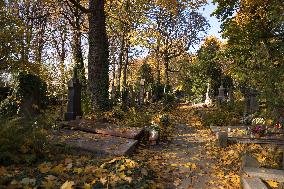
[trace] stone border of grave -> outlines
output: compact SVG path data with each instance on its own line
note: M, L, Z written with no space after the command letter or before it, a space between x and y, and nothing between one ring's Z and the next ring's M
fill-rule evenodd
M260 168L260 165L256 158L246 155L242 157L242 161L241 176L241 180L242 188L245 189L269 189L263 181L268 181L270 180L278 182L284 185L284 170Z
M60 130L57 130L58 134L54 133L54 138L58 140L60 145L61 144L65 145L79 152L91 152L92 154L113 155L119 156L124 155L130 155L134 150L141 140L145 132L143 128L125 127L107 123L102 123L91 120L79 119L75 120L59 122ZM65 140L60 140L60 138L65 138ZM110 149L109 146L114 146Z
M241 137L230 137L228 134L228 129L244 129L247 127L245 126L231 126L225 127L210 126L211 131L216 135L217 139L217 144L221 147L226 147L230 142L233 143L252 143L263 144L267 144L284 145L284 139L276 138L259 138Z

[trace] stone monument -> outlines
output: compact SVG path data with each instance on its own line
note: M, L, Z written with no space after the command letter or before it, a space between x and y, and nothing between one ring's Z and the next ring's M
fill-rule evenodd
M82 116L81 105L81 85L78 78L77 77L76 70L74 70L74 75L72 79L68 82L68 95L67 112L65 113L64 120L66 121L75 120L77 116Z
M224 102L225 98L225 87L224 89L223 84L221 84L220 88L217 90L219 90L218 97L218 101L220 104Z
M258 105L257 95L258 95L257 91L258 90L252 89L250 91L250 109L249 109L251 113L257 112L259 109L259 103Z
M207 90L206 95L205 104L209 104L208 105L212 103L212 101L209 95L210 85L211 84L207 83Z

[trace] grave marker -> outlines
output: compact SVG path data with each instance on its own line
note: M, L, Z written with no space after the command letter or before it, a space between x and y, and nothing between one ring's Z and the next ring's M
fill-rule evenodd
M225 87L224 89L223 84L221 84L220 88L217 90L219 90L218 97L218 101L221 105L224 101L225 99Z
M77 116L82 116L81 105L81 85L78 78L77 77L75 73L74 76L68 83L68 96L67 111L65 114L65 120L67 121L71 120L75 120Z

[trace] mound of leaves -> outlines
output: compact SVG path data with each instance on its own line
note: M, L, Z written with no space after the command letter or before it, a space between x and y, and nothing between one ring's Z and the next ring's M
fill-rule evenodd
M18 166L0 167L0 187L21 188L63 188L67 189L76 188L86 188L84 189L95 188L147 188L151 175L149 170L144 165L140 163L125 157L120 157L105 161L104 163L100 163L89 156L62 156L66 159L47 161L41 163L36 166Z

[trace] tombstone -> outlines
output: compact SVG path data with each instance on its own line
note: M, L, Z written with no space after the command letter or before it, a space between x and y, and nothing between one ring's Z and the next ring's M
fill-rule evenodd
M216 134L218 147L219 146L223 148L227 147L228 143L228 132L217 132Z
M247 154L245 154L242 158L242 163L241 167L243 168L246 167L255 167L259 168L260 166L260 164L256 158L251 156Z
M140 83L140 87L139 100L139 105L142 105L144 102L144 92L145 88L144 90L145 84L145 79L141 79Z
M219 90L218 97L218 101L220 104L224 102L225 98L225 87L224 89L223 84L221 84L220 88L217 90Z
M257 112L259 109L259 105L257 99L257 90L253 89L251 89L250 92L250 103L249 112L252 113Z
M210 88L210 84L208 82L207 85L207 90L206 95L205 104L211 104L212 102L212 101L209 95Z
M257 90L253 89L248 90L245 94L245 112L250 113L254 113L258 111L259 109L259 105L257 99Z
M77 116L82 116L81 105L81 85L78 78L77 77L75 73L74 76L68 83L68 96L67 111L65 114L65 119L66 121L75 120Z

